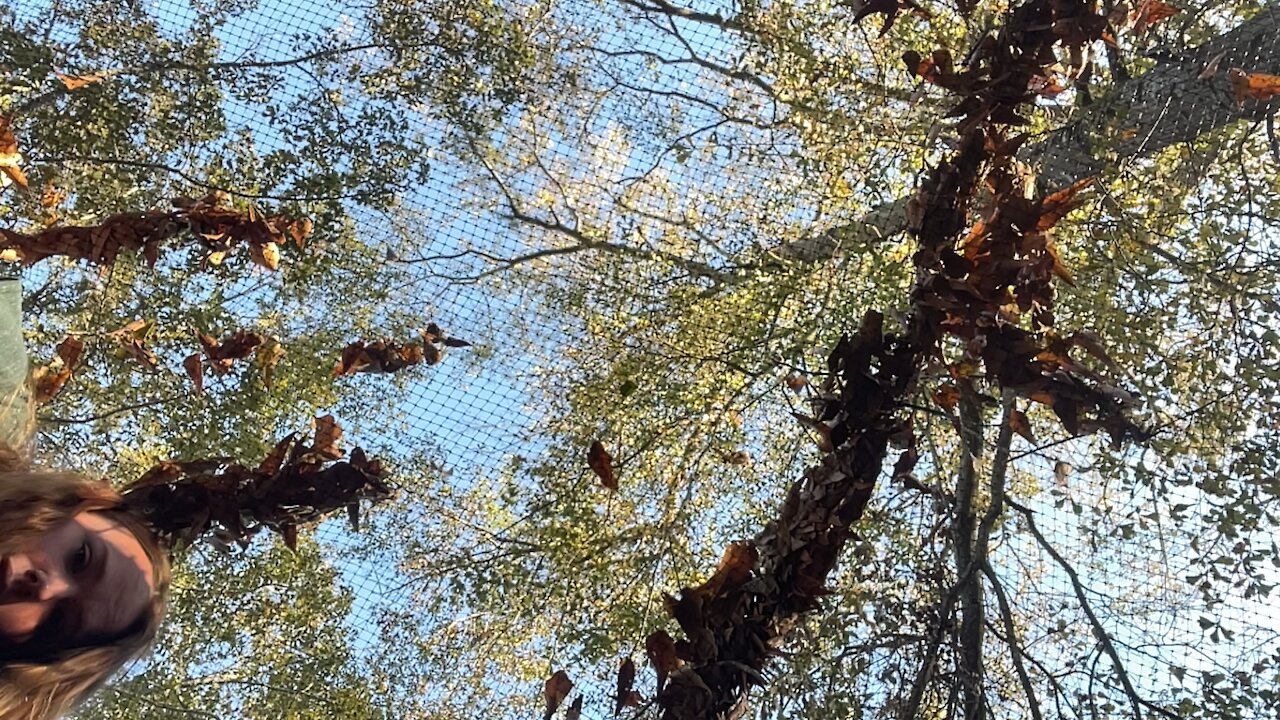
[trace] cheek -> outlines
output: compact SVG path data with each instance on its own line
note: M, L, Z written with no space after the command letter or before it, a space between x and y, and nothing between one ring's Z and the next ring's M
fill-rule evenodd
M24 640L34 632L43 616L43 607L37 603L10 603L0 605L0 638L12 642L20 642Z

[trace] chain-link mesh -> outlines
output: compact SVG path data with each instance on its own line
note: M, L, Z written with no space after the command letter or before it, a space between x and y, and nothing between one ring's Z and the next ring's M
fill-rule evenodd
M108 268L49 259L24 272L26 328L38 363L69 333L86 341L86 360L60 394L40 410L42 460L131 480L160 460L229 457L256 464L280 438L332 413L353 445L387 461L400 493L352 526L342 518L304 529L295 552L265 537L227 554L204 542L178 555L172 613L156 649L81 711L84 718L517 718L542 714L544 680L564 669L586 699L582 718L612 717L618 660L631 655L641 667L629 716L654 716L655 670L645 661L644 637L671 624L661 596L706 580L727 543L753 535L778 513L788 486L821 452L792 413L807 414L830 347L870 309L907 313L913 277L906 202L924 173L954 150L953 96L902 62L902 52L949 48L957 62L1004 21L1004 5L901 4L901 13L858 18L861 3L454 0L21 1L0 13L0 107L12 118L30 191L0 194L10 230L87 224L221 191L231 206L312 219L310 239L279 244L279 269L243 248L224 254L198 238L167 243L154 268L128 252ZM1268 77L1280 74L1280 7L1252 2L1144 3L1103 3L1112 24L1075 67L1049 71L1020 152L1046 191L1095 176L1090 202L1060 225L1056 332L1097 338L1076 359L1136 397L1150 441L1113 447L1097 436L1071 438L1047 404L1019 398L1030 424L1011 441L1007 508L992 528L986 593L985 712L994 717L1275 717L1280 703L1277 520L1276 254L1280 154ZM921 675L930 672L920 717L953 717L958 689L956 614L941 605L956 580L953 495L962 452L941 366L929 369L909 400L922 455L911 486L885 476L818 613L798 629L753 696L752 717L896 718ZM429 323L467 344L389 374L334 375L343 348L354 341L418 343ZM279 342L283 355L253 354L196 390L182 360L199 349L195 331L222 338L243 328ZM986 385L979 476L992 472L1001 420L995 387ZM606 490L586 461L595 440L612 454L619 490Z

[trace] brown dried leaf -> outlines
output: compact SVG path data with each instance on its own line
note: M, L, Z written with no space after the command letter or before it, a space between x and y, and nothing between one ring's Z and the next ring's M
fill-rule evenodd
M200 353L193 353L184 359L183 366L188 375L192 381L196 394L203 394L203 363Z
M334 378L359 372L370 364L371 360L365 350L365 343L361 341L355 341L343 348L338 362L333 371Z
M105 79L106 76L102 74L74 75L67 74L55 71L53 75L65 86L68 91L73 91L99 82Z
M275 368L286 353L281 343L274 338L266 338L255 350L255 356L254 363L257 368L266 388L272 389Z
M636 671L635 662L629 656L621 662L616 681L614 717L618 716L626 705L632 693Z
M138 339L144 339L146 335L150 333L151 324L144 319L137 319L110 333L114 337L121 339L129 338Z
M1210 79L1216 75L1221 61L1228 52L1225 50L1220 52L1208 61L1203 69L1197 76L1197 80L1206 80Z
M140 340L130 340L123 343L122 347L125 353L136 360L148 370L152 371L158 368L160 363L158 356L144 345Z
M56 354L62 361L65 367L70 370L74 370L81 360L85 347L83 342L72 336L68 336L56 346Z
M274 271L279 268L281 256L278 246L275 242L266 242L264 243L251 243L249 246L251 260L256 264L270 271Z
M1052 272L1066 283L1073 286L1075 285L1074 279L1071 273L1063 261L1055 243L1050 239L1046 239L1045 248L1046 252L1053 261Z
M128 486L129 490L170 483L180 477L183 471L179 464L168 461L160 461L135 481Z
M934 402L948 412L954 410L960 399L961 394L959 388L955 385L951 383L945 383L933 392L932 397Z
M290 433L276 444L264 460L259 464L257 471L266 475L274 475L279 471L295 442L297 433Z
M654 667L657 675L657 692L661 693L668 677L679 669L682 663L677 653L673 638L665 631L659 630L650 634L645 641L646 654Z
M13 183L25 190L29 188L29 182L24 172L16 162L9 163L0 158L0 171L7 175Z
M583 706L583 697L579 695L566 711L565 720L580 720Z
M0 171L4 172L13 182L24 189L28 188L27 178L19 166L21 158L16 137L12 130L9 118L0 117Z
M824 422L800 413L792 412L792 416L802 424L803 426L817 434L817 445L820 451L824 452L831 452L835 449L831 439L831 427Z
M316 418L315 441L310 451L326 459L335 460L342 457L343 451L338 448L337 444L343 433L332 414Z
M36 367L32 372L32 382L34 386L34 401L38 406L48 403L60 392L72 375L72 370L66 367L56 370L47 366Z
M1181 12L1180 8L1165 3L1160 0L1142 0L1132 17L1134 34L1144 34L1151 27L1160 22Z
M1024 412L1014 409L1010 413L1009 420L1010 428L1016 433L1031 443L1036 443L1036 439L1030 426L1029 421Z
M544 720L549 720L560 706L573 688L573 683L565 671L559 669L545 682L543 692L545 705Z
M298 532L298 527L294 524L285 524L280 529L281 535L285 545L291 551L296 552L297 548Z
M1233 68L1227 73L1233 94L1238 103L1250 98L1265 102L1280 94L1280 76L1261 73L1249 73L1239 68Z
M308 218L304 218L300 220L297 220L290 224L289 229L291 235L298 246L302 247L311 234L313 229L313 222Z
M588 452L587 459L589 466L600 480L602 485L609 490L617 491L619 487L612 463L614 458L609 454L600 441L596 440L592 442Z
M423 355L423 361L428 365L434 365L440 362L442 355L441 351L433 344L429 342L421 346Z
M1086 330L1080 330L1067 337L1070 342L1082 348L1112 369L1119 369L1118 365L1108 354L1100 338L1096 333Z
M713 598L737 589L749 579L759 557L758 552L754 545L748 542L736 542L727 546L715 573L709 580L694 591L708 599Z
M1063 189L1046 196L1040 203L1040 216L1037 222L1036 230L1043 232L1055 226L1059 221L1073 210L1083 204L1084 200L1076 198L1078 194L1094 182L1094 178L1090 177L1078 181Z

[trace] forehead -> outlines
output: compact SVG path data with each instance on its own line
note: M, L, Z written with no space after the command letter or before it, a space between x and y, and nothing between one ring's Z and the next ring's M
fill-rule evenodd
M144 548L133 534L110 518L96 513L83 513L75 519L101 543L103 570L93 581L91 585L82 589L81 633L93 636L109 636L121 633L137 620L147 606L154 590L153 565Z

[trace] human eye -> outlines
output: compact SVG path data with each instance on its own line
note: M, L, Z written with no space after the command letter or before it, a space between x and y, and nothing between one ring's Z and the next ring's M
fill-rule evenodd
M79 575L89 568L93 558L93 551L88 541L86 539L71 555L68 562L68 568L73 575Z

